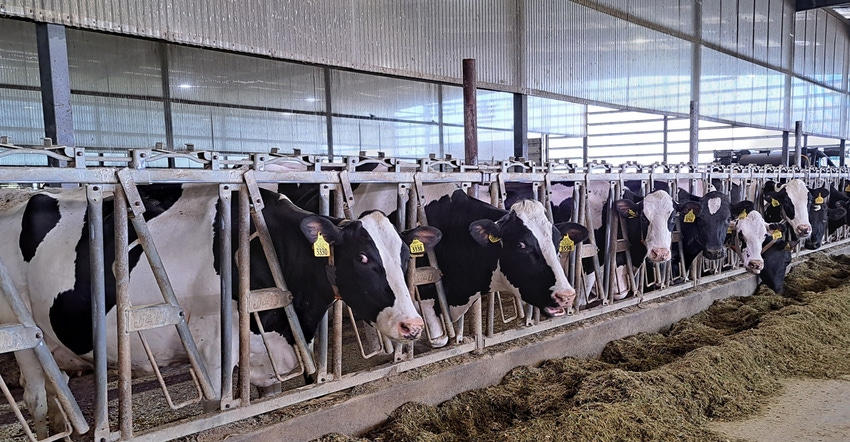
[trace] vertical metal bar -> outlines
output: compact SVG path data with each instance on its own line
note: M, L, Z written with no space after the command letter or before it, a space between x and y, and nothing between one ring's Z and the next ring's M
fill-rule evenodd
M694 165L698 164L699 158L699 117L700 113L699 104L701 94L702 54L702 1L693 1L692 20L694 32L694 37L692 49L691 94L690 108L689 147L689 162Z
M527 95L515 93L513 96L513 124L514 150L513 155L517 158L524 158L528 159L528 99Z
M239 393L242 407L247 406L250 402L250 316L248 299L250 295L250 199L246 185L239 185L239 198L237 227L238 231L238 255L239 301Z
M129 289L129 252L127 198L121 186L115 186L114 195L115 260L113 267L116 281L116 307L118 362L118 406L119 430L123 439L129 439L133 437L132 416L131 361L130 333L128 331L127 322L130 308Z
M845 164L846 146L846 142L845 138L840 140L839 149L839 166L844 168Z
M584 136L582 140L582 153L583 165L587 165L589 161L589 138L588 136Z
M92 324L95 384L94 437L96 441L108 438L110 432L108 415L107 376L107 360L106 323L105 277L103 221L103 197L101 185L88 185L86 189L87 193L87 211L89 231L89 245L91 281Z
M669 118L666 114L663 118L663 163L668 165L669 138Z
M334 154L334 148L333 125L332 121L333 119L332 92L331 69L327 67L323 69L323 73L325 92L326 133L328 146L328 156L332 161Z
M445 157L444 123L443 92L443 85L437 85L438 116L438 121L439 151L439 158L441 159Z
M65 26L56 24L36 23L36 30L40 77L42 93L42 104L44 120L45 136L51 138L56 145L75 146L71 100L71 92Z
M469 165L478 165L478 159L477 118L477 80L475 59L463 59L463 92L464 114L464 129L465 163Z
M174 132L172 112L172 103L170 89L170 70L168 54L168 50L169 44L161 41L158 46L160 54L160 63L162 90L164 118L166 141L165 139L166 146L168 150L174 150Z
M802 144L803 126L803 122L799 120L795 122L795 141L794 164L795 166L799 167L801 166Z
M232 333L233 321L233 302L232 239L233 230L232 221L232 190L230 185L219 185L219 200L220 208L217 220L221 239L219 246L220 277L221 291L220 295L221 311L221 404L225 409L229 407L233 397L233 385L232 381L233 361L232 347L233 339Z
M790 165L789 135L790 137L789 131L783 131L782 137L781 166L786 166Z
M321 319L314 341L314 350L317 354L316 359L317 372L315 376L318 383L327 381L328 366L329 328L329 316L327 310ZM325 216L330 215L330 186L326 184L321 184L319 194L319 214Z
M693 165L698 165L699 129L699 106L697 100L692 100L690 103L690 123L689 132L690 136L689 141L689 163Z

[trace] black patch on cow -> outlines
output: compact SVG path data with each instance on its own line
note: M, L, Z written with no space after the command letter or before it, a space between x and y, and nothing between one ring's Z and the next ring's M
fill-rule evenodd
M91 279L88 214L86 213L81 237L75 248L75 273L74 288L58 294L49 311L51 324L59 340L75 354L85 354L91 352L93 348L92 334ZM116 298L115 289L115 276L111 270L115 260L114 235L114 199L108 198L103 201L103 223L105 302L105 307L107 314L115 305ZM146 209L144 219L149 220L167 211L179 198L182 193L180 185L172 184L150 186L139 186L138 188ZM131 271L141 259L142 248L138 245L129 251L129 267ZM137 239L136 231L130 224L128 234L128 242L131 243Z
M58 202L55 198L44 194L36 194L30 198L25 208L22 219L22 227L21 234L19 238L19 245L23 258L24 262L30 262L34 256L38 247L44 239L47 234L58 224L61 218Z

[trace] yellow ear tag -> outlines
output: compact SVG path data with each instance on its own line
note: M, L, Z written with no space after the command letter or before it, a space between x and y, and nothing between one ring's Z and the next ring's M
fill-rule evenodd
M313 252L315 257L330 257L330 246L321 233L318 233L316 241L312 244Z
M738 216L737 218L740 220L746 219L747 215L747 211L745 210L743 210Z
M425 253L425 248L424 243L423 243L418 239L414 239L410 244L410 253L413 255L420 255L424 253Z
M778 239L782 238L782 233L779 229L773 231L772 236L773 239Z
M774 198L771 199L771 204L773 207L777 207L781 205L780 204L779 201Z
M696 216L693 212L693 210L689 210L689 211L684 217L684 222L687 223L692 223L695 221L696 217Z
M628 214L630 219L638 217L635 211L631 209L628 209Z
M845 192L850 192L850 184L849 184L845 187L844 191L845 189Z
M727 228L727 234L731 234L734 233L734 230L732 225L730 224Z
M568 235L564 235L563 239L559 242L559 253L571 252L575 250L575 243Z
M497 243L501 241L501 238L495 236L491 234L488 234L488 238L491 243Z
M822 194L818 194L818 197L814 199L815 204L823 204L824 202L824 198L820 195Z

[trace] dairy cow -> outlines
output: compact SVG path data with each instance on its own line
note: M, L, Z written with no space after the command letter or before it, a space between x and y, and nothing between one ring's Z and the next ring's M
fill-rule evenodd
M456 319L468 309L471 300L476 294L496 291L509 292L541 310L546 316L561 316L573 304L576 294L569 282L559 261L559 248L564 242L564 236L574 246L588 237L586 227L572 223L553 225L548 221L542 204L533 200L522 200L511 206L510 210L499 209L469 196L459 189L450 194L429 202L425 207L428 223L442 231L443 238L435 248L435 253L443 275L443 282L452 320ZM442 329L431 313L422 312L433 331ZM431 300L425 307L430 310L434 304ZM440 341L432 345L442 345Z
M792 240L808 238L812 233L812 225L810 221L809 214L814 199L801 179L793 179L784 184L778 184L770 180L765 184L762 194L764 201L764 220L771 223L787 222L790 228L789 232Z
M374 324L386 336L397 341L417 340L425 324L415 309L403 276L410 254L407 244L417 238L429 249L439 241L439 230L424 226L399 235L382 212L368 212L353 222L321 217L297 208L287 197L263 189L264 215L306 339L311 340L319 321L334 298L334 288L328 278L328 258L314 256L312 245L321 234L335 255L335 283L339 294L360 317ZM0 229L5 240L0 246L0 255L13 276L15 285L32 307L33 316L61 368L75 370L90 366L93 349L90 290L89 247L85 189L38 191L0 190ZM144 215L194 337L216 389L220 380L219 256L218 185L161 185L138 187L147 210ZM297 364L292 335L282 308L259 313L279 368L284 374ZM130 252L130 297L135 306L163 302L149 264L136 245ZM188 356L172 327L144 331L158 362L163 365L186 362ZM266 387L276 382L260 336L254 331L251 337L251 384ZM19 361L29 394L27 404L37 420L44 420L44 384L28 361ZM251 242L251 289L274 287L271 273L257 239ZM112 200L110 195L104 202L105 268L110 269L114 260ZM107 329L116 328L115 277L111 271L105 272ZM133 369L139 373L151 370L139 341L133 340ZM117 360L115 333L109 333L107 345L110 364ZM2 320L9 321L8 309L2 308ZM130 228L131 244L137 237Z
M788 241L788 227L781 223L768 223L756 210L751 210L733 221L733 229L736 239L732 247L740 255L744 267L748 272L758 275L759 279L775 292L780 293L784 290L784 280L787 267L791 261L791 253L786 248Z
M679 189L678 196L679 203L677 209L680 219L682 248L684 256L685 268L689 269L694 259L701 253L707 259L721 259L725 257L725 243L731 212L729 196L717 191L711 191L700 197L694 196L683 189Z

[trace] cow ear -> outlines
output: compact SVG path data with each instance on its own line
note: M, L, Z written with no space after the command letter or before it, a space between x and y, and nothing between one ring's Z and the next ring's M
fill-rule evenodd
M575 223L568 222L564 223L559 223L553 227L557 230L559 234L568 236L575 244L581 243L589 237L589 230L585 226Z
M834 208L829 208L827 213L827 217L831 220L837 220L845 218L847 213L846 209L842 207L838 207Z
M731 217L734 218L741 218L741 213L745 216L754 210L755 210L755 203L748 200L744 200L737 203L731 205L730 209Z
M469 232L473 239L481 245L484 246L501 241L501 229L493 220L483 219L472 222L469 227Z
M624 199L635 202L639 202L643 200L643 197L634 192L627 188L623 190L623 199Z
M694 211L694 215L699 215L701 208L701 204L691 201L685 201L687 202L680 203L677 210L680 214L685 215L690 211Z
M300 228L310 244L315 243L320 232L323 238L331 245L342 243L342 236L338 227L333 224L330 220L316 215L312 215L303 219L300 224Z
M442 232L436 228L428 226L420 226L413 229L400 233L404 242L413 249L412 243L417 240L423 245L426 251L432 250L440 240L442 236Z
M622 199L614 202L615 208L622 218L628 219L637 218L640 213L640 209L638 205L632 201L627 199Z
M695 196L686 190L681 188L678 189L677 200L681 203L692 201L699 201L700 197Z

